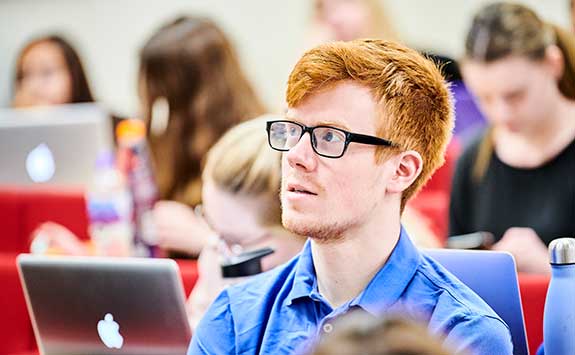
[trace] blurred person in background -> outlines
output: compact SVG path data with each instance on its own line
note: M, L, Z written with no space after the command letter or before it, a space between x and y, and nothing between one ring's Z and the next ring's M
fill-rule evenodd
M202 160L209 149L226 130L244 120L263 114L265 110L243 71L232 45L222 30L210 19L188 16L178 18L161 28L149 39L140 52L139 91L145 120L148 126L148 139L155 166L155 173L162 201L156 204L154 215L160 245L167 249L197 255L207 240L191 234L192 226L187 223L193 218L192 206L200 203L201 187L200 173Z
M319 44L331 41L347 41L359 38L376 38L392 40L399 40L398 35L381 1L377 0L315 0L313 3L313 15L310 33L309 44L310 47Z
M77 52L67 40L57 35L47 35L28 42L20 52L16 61L16 72L14 84L14 94L12 106L16 108L88 102L93 102L94 100L81 60Z
M458 162L453 182L450 206L450 235L458 235L481 231L493 232L496 242L492 249L508 251L514 255L519 272L549 272L547 246L554 238L575 235L575 186L572 181L575 164L575 37L571 33L544 22L530 9L522 5L500 2L483 7L475 16L466 40L466 51L462 66L464 80L478 100L490 126L462 155Z
M154 164L153 168L159 189L161 201L156 203L153 214L158 242L162 248L179 253L172 256L197 256L208 241L205 234L195 234L194 213L192 207L201 202L201 162L210 147L231 127L247 119L263 114L265 109L242 70L236 53L223 31L210 19L188 16L175 19L155 32L141 49L138 85L142 114L147 126L148 141ZM41 226L34 232L34 236L41 232L56 246L77 254L82 253L83 249L78 250L70 233L64 226L49 223Z
M348 355L352 354L373 355L449 355L455 353L446 349L440 340L431 335L427 329L415 321L395 316L390 316L382 318L377 318L364 311L357 310L349 313L336 320L333 326L324 331L316 348L310 355Z
M195 227L194 235L204 234L210 241L201 253L198 262L198 280L189 298L187 308L191 326L193 331L209 306L216 297L231 280L222 278L220 263L222 258L219 241L224 241L229 249L236 252L239 250L248 251L264 247L274 248L274 253L262 259L262 269L265 271L287 261L300 251L306 239L284 229L281 224L281 212L279 195L281 172L281 153L269 149L265 129L266 122L271 116L264 116L259 118L242 123L228 131L208 152L202 175L203 218L193 215L188 222Z
M90 103L95 102L82 62L78 53L70 43L62 36L52 34L35 38L24 45L17 58L15 71L14 92L12 103L12 108L28 108L57 105L83 103ZM40 234L47 239L48 247L53 247L67 254L80 255L85 254L85 248L77 242L77 238L65 226L52 222L46 222L41 225L31 234L32 241ZM111 115L113 137L113 127L119 120L118 116Z

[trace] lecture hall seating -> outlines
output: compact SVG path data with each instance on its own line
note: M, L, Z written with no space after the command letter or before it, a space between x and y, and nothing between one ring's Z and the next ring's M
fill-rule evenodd
M84 198L82 191L75 189L47 187L34 187L0 186L0 291L0 313L3 317L0 327L0 354L20 355L37 354L36 345L22 290L18 276L15 261L17 254L28 250L30 233L40 224L46 221L53 221L63 224L82 238L87 239L87 221ZM543 310L546 292L549 280L549 276L527 275L519 274L519 282L530 351L533 355L542 340ZM178 260L186 293L190 292L197 278L196 263L189 260Z

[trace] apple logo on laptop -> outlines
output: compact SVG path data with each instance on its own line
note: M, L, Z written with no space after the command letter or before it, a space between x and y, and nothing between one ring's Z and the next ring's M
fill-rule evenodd
M113 320L112 314L108 313L104 316L104 320L100 320L98 323L97 328L98 333L101 340L108 348L113 348L120 349L123 344L123 338L119 331L119 324Z
M42 143L29 152L26 159L26 170L30 179L34 182L45 182L51 179L55 172L55 163L53 155L48 146L44 143Z

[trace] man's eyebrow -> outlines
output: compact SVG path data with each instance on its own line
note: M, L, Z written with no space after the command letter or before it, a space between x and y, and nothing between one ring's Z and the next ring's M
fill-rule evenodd
M322 120L323 121L318 121L320 122L316 125L318 126L322 125L335 127L338 128L348 131L349 131L349 128L344 124L338 121Z
M348 131L349 131L349 129L345 124L340 121L326 120L321 120L314 124L314 126L330 126ZM288 113L284 114L285 119L290 120L291 120L298 123L303 123L295 117L288 115Z

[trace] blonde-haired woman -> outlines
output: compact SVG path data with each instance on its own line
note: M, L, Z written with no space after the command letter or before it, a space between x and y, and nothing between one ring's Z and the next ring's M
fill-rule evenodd
M203 218L194 215L192 222L196 223L197 233L206 236L210 241L201 253L198 262L199 277L188 301L188 312L191 326L193 330L207 308L229 281L222 278L219 264L222 240L230 250L251 250L266 246L275 249L274 253L262 259L262 270L268 270L288 260L300 251L305 239L286 231L281 225L281 210L279 196L281 169L281 153L272 150L268 147L265 123L271 116L263 116L233 127L211 148L207 155L202 177Z

